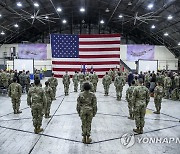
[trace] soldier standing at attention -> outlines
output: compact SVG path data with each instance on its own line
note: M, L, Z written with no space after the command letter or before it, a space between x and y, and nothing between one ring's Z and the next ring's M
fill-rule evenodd
M144 119L146 111L146 108L149 102L150 98L149 94L149 90L143 85L143 80L141 79L139 79L139 86L135 87L133 93L133 103L134 113L135 121L137 129L133 129L133 131L139 134L143 134L143 128L145 123Z
M76 70L74 75L73 75L72 79L74 86L74 92L77 92L78 88L78 84L79 80L78 72Z
M127 89L126 94L126 99L128 103L129 113L130 117L129 115L128 119L134 120L133 105L133 99L132 101L133 95L133 91L135 87L135 82L134 79L131 83L131 86Z
M69 90L70 80L70 76L68 75L68 71L66 71L66 73L63 77L63 81L62 81L64 85L64 88L65 96L69 95Z
M53 100L56 100L56 97L55 99L56 95L56 89L58 85L58 80L54 77L54 73L52 73L52 77L48 79L49 85L52 89L53 91Z
M161 81L157 82L157 85L154 90L154 100L156 111L153 113L157 114L160 114L161 107L162 99L164 93L163 92L163 87L161 86L161 82L159 82Z
M89 76L87 76L86 75L85 80L82 85L83 88L85 83L89 83L90 87L91 87L90 91L93 92L94 92L94 88L92 82L90 80ZM84 89L83 90L84 92Z
M166 77L164 79L164 85L165 97L163 98L168 99L169 99L170 93L170 89L172 85L172 83L171 79L168 75L168 73L166 73Z
M46 80L45 85L44 91L46 96L47 102L47 104L45 110L45 118L50 118L51 117L50 114L50 110L53 98L53 91L51 87L49 87L49 82L47 81Z
M117 100L120 101L122 96L122 92L124 84L124 77L120 75L122 74L119 72L118 71L118 75L119 76L115 77L114 84L116 88L116 92Z
M92 76L92 83L94 88L94 92L96 92L97 88L98 78L98 76L95 71Z
M12 82L9 86L8 92L8 96L11 97L12 101L13 108L14 112L14 114L18 114L23 112L19 110L20 106L20 100L22 93L22 88L20 84L18 83L17 82L17 78L13 78L13 84Z
M26 93L28 93L30 86L30 76L29 71L27 71L25 77L25 81Z
M83 71L81 71L81 73L79 75L80 87L81 93L83 90L83 89L82 85L85 79L84 75L85 76L83 73Z
M87 144L91 142L93 140L90 138L91 132L91 125L93 117L96 115L97 109L97 101L96 97L94 93L90 92L91 86L90 87L89 83L85 83L83 86L84 91L80 93L77 99L77 111L81 119L82 123L82 135L83 137L82 142Z
M105 73L107 74L103 77L102 82L102 83L104 87L105 95L103 96L108 96L109 91L109 87L111 83L111 78L108 74L108 72Z
M33 124L35 128L34 131L37 135L38 133L43 131L43 129L41 128L43 116L44 113L43 112L46 107L47 103L45 93L43 89L39 86L40 82L39 78L34 81L35 85L35 86L30 88L27 96L27 102L28 106L32 107L31 108L31 111L33 119Z

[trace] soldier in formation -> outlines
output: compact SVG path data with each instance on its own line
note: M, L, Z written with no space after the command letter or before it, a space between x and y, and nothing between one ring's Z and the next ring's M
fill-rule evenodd
M109 77L108 72L105 73L107 74L103 77L102 81L103 87L104 85L104 90L105 96L108 96L109 92L109 87L111 83L111 79L112 80L110 76Z
M168 73L166 73L166 77L164 79L164 87L165 97L163 98L168 99L169 99L170 95L170 89L172 85L172 83L171 79L168 75Z
M157 114L160 114L161 106L161 104L164 92L163 91L163 87L161 86L161 82L159 81L158 83L157 81L157 85L154 90L154 100L156 111L153 113Z
M20 108L20 101L22 93L22 88L20 84L18 82L17 84L17 79L15 78L13 78L13 83L11 83L8 89L8 96L11 97L12 104L14 112L14 114L18 114L23 112L19 110Z
M31 111L33 119L33 124L35 129L34 130L35 133L37 134L43 131L43 128L41 128L42 124L42 121L43 117L47 104L47 102L44 90L39 86L40 82L39 78L38 80L37 78L34 82L35 86L30 88L28 92L27 98L27 102L28 106L32 107L31 108Z
M49 86L49 82L47 81L45 82L45 86L44 90L47 101L47 104L45 108L45 118L50 118L51 117L50 114L51 105L53 100L53 91L51 87Z
M75 73L72 78L72 79L74 86L74 92L77 92L78 88L79 78L78 72L76 70Z
M119 72L118 73L118 77L117 75L114 81L114 85L116 89L116 96L118 101L120 101L122 96L122 92L125 81L124 82L124 77L120 75L122 74Z
M94 93L95 91L96 93L98 80L98 76L95 71L92 76L91 81L93 85L94 89Z
M128 103L129 115L128 119L134 120L134 116L133 105L133 93L135 86L135 82L134 79L131 83L131 86L127 89L126 94L126 99Z
M81 71L81 73L79 75L80 88L80 89L82 93L83 89L82 85L85 79L85 74L84 76L83 71Z
M53 100L56 100L56 90L58 85L58 81L57 78L54 77L54 73L52 73L52 77L48 79L49 85L52 89L53 91Z
M150 99L149 92L149 91L143 84L143 80L141 79L139 79L139 84L138 86L134 88L133 93L133 100L132 98L133 104L134 114L136 126L138 128L134 129L133 130L133 131L139 134L142 134L143 132L143 128L145 123L144 116L145 118L146 109Z
M91 88L90 84L87 82L83 84L83 87L84 91L80 93L77 99L77 111L81 119L82 123L82 135L83 137L82 142L87 144L91 142L93 140L90 138L91 132L91 125L93 117L95 117L97 110L97 101L96 97L94 93L90 92Z
M65 96L69 95L69 91L70 79L70 75L69 77L67 70L66 73L63 77L63 80L62 81L64 85L64 90Z

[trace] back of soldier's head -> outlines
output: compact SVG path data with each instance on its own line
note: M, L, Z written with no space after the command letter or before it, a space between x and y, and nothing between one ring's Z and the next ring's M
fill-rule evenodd
M83 88L85 91L89 91L91 88L90 84L88 83L84 83Z
M106 72L106 75L108 75L108 72Z
M89 80L89 76L87 76L86 75L85 80Z
M53 78L54 74L54 73L51 74Z
M17 78L15 76L13 79L13 82L17 82Z
M46 80L45 85L48 86L49 84L48 80L47 82Z
M121 72L118 72L118 76L121 76Z
M135 81L133 79L132 84L133 85L135 85Z
M139 84L143 84L143 79L141 77L139 80Z
M36 86L40 84L40 79L36 78L34 82L34 83Z

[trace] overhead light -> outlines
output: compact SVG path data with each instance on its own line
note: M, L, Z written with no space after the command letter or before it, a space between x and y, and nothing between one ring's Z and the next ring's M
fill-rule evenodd
M119 18L123 18L123 15L119 15Z
M171 20L173 18L172 15L170 15L166 18L169 20Z
M154 25L152 25L151 28L154 29L157 27Z
M20 7L22 7L22 3L21 2L17 2L17 6Z
M106 13L110 12L110 11L107 7L105 11Z
M68 22L64 19L62 22L64 24Z
M50 17L46 16L45 15L45 19L48 19Z
M81 7L83 8L80 8L80 12L85 12L85 8Z
M3 32L2 30L1 35L5 35L4 30Z
M62 10L59 6L57 9L58 12L61 12Z
M164 36L168 36L169 35L166 31L166 33L164 33Z
M36 17L32 16L30 17L33 19Z
M153 5L152 3L148 5L148 8L151 9L155 6Z
M14 27L18 28L20 26L17 24L15 24Z
M179 41L178 46L180 46L180 42Z
M104 24L104 20L101 20L100 23L103 24Z
M36 1L34 4L35 7L39 7L39 5Z
M2 17L1 13L0 16L1 17Z
M128 1L128 6L131 6L132 4L131 0L129 3Z

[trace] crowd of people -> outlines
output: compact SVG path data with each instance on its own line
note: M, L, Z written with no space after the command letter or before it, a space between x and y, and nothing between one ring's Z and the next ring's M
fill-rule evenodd
M110 69L104 76L102 79L102 83L104 88L104 96L109 96L109 88L113 82L116 90L116 95L117 101L121 101L122 94L123 88L128 81L129 87L126 92L126 99L128 103L129 113L129 119L134 120L137 128L132 130L139 134L143 134L143 129L145 122L144 118L145 116L147 106L150 100L150 96L153 96L156 110L154 113L156 114L160 114L162 98L170 98L174 100L180 99L179 84L180 77L176 73L166 72L157 72L159 73L150 72L137 74L133 74L130 72L127 76L127 72L120 72L116 69L112 70ZM35 74L34 83L30 85L29 72L22 71L21 73L13 72L6 72L6 77L4 77L5 72L1 70L1 81L6 81L4 86L9 85L8 94L10 98L11 96L13 106L14 114L18 114L23 112L19 110L20 106L20 100L23 90L26 89L27 95L27 103L31 110L33 119L34 131L35 133L39 133L43 131L42 126L43 115L45 115L45 118L50 118L50 111L51 105L53 100L56 100L56 89L58 85L58 81L56 77L55 79L53 72L51 77L45 82L45 86L43 89L39 77L38 70ZM94 72L79 72L81 73L75 72L72 77L72 81L74 86L74 92L78 92L78 87L80 87L80 93L77 99L77 111L81 119L82 123L82 129L83 143L89 143L93 140L90 138L91 130L91 123L93 118L96 114L97 110L97 99L95 93L97 89L97 84L99 80L98 75ZM69 95L69 88L71 81L70 76L66 70L66 72L62 79L62 82L64 86L64 92L65 96ZM9 73L10 78L6 79Z

